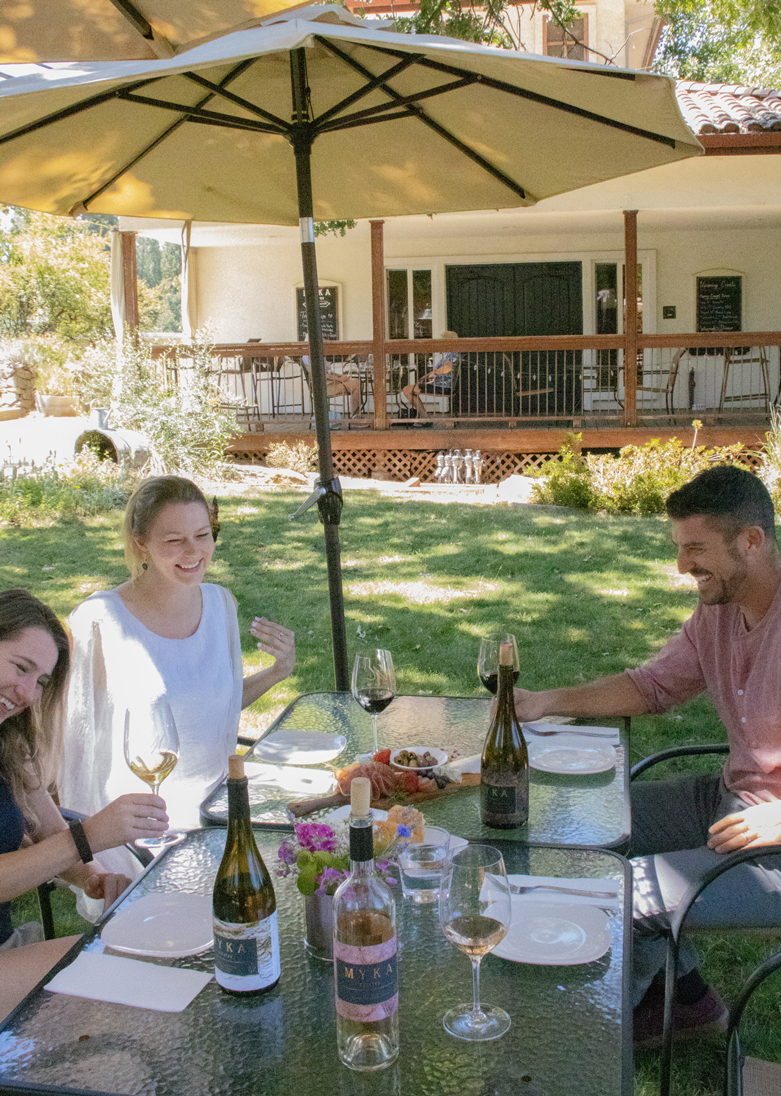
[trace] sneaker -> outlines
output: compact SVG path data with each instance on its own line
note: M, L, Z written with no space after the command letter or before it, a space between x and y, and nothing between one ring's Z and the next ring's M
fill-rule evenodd
M727 1026L728 1010L724 1000L709 986L704 996L694 1004L675 1003L673 1007L673 1039L678 1040L695 1039L714 1032L724 1032ZM638 1049L654 1049L660 1047L662 1043L664 1009L663 1002L648 1004L642 1002L634 1009L633 1026L634 1047Z

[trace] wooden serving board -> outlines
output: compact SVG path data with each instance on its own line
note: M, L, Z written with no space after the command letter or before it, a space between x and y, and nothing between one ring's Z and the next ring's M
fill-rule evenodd
M480 785L480 773L463 773L462 782L447 784L444 788L405 794L403 799L399 799L384 797L371 802L372 807L383 810L388 810L397 803L407 807L428 800L437 799L456 792L476 787ZM322 809L339 807L350 802L349 796L338 793L330 796L314 798L291 803L288 808L293 817L301 817Z

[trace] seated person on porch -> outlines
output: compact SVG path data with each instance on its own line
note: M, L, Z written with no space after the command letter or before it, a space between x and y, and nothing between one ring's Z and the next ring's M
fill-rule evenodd
M326 382L326 394L328 399L342 397L349 401L349 417L355 417L360 410L361 402L361 386L359 377L346 373L336 372L328 368L329 364L326 360L325 378ZM302 361L309 373L309 356L303 356Z
M773 505L765 485L751 473L727 465L705 470L669 497L666 505L680 574L691 574L697 581L699 600L696 610L654 659L643 666L584 685L538 692L515 690L518 718L528 722L553 714L589 716L661 713L707 690L727 731L730 750L722 775L700 774L672 781L636 781L632 786L632 855L634 876L634 1022L636 1046L658 1045L662 1029L665 932L673 912L691 883L728 853L749 847L781 844L781 557L776 543ZM781 911L781 849L778 856L739 865L716 880L696 903L687 923L702 927L760 927L778 922ZM699 976L696 953L686 942L681 950L674 1016L676 1034L691 1037L725 1025L726 1008L720 998Z
M142 837L155 838L166 830L165 801L154 794L126 794L80 824L67 824L46 789L60 743L61 717L70 659L68 636L53 611L24 590L10 590L0 593L0 1020L5 1017L72 946L77 936L44 941L40 923L31 921L12 930L10 901L57 876L81 888L108 908L131 882L126 876L109 871L91 855Z
M416 383L407 385L402 388L402 393L407 401L417 412L418 417L423 418L428 417L426 408L420 397L422 392L440 396L451 396L453 384L453 372L459 361L459 354L454 351L448 351L441 355L439 363ZM444 339L455 339L459 337L456 332L447 330L440 337Z

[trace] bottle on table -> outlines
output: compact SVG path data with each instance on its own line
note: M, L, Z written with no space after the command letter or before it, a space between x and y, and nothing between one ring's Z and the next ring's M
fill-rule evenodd
M250 820L248 785L241 754L229 757L228 798L228 824L225 851L216 876L213 894L213 916L216 982L227 992L238 994L258 994L271 989L280 978L280 958L275 895L270 875L257 848Z
M355 778L351 785L350 846L351 871L349 877L340 884L333 898L333 941L337 1027L337 1047L340 1060L354 1071L373 1071L387 1067L395 1061L399 1051L396 923L394 899L389 889L375 874L373 854L373 833L370 808L371 785L367 778Z
M500 648L497 708L486 738L482 754L480 795L481 820L486 826L502 829L518 828L527 821L529 801L529 763L527 746L515 710L513 692L514 679L513 650L511 643L501 643Z

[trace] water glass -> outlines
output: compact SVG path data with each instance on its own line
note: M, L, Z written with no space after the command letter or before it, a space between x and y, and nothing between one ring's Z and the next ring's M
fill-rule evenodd
M446 840L433 843L416 843L403 846L398 853L398 861L404 897L410 899L416 904L427 904L439 901L442 873L448 862L448 845Z

